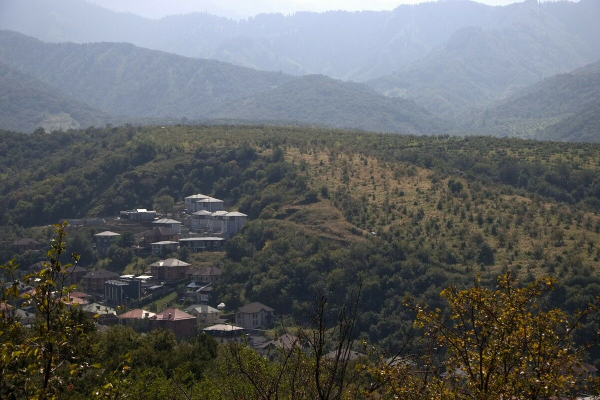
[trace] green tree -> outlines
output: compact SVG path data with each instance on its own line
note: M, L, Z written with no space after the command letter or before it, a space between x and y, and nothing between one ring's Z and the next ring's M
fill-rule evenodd
M108 267L111 271L120 272L130 263L133 259L134 254L132 248L123 248L116 245L112 245L109 249L107 255L110 260Z
M447 399L529 399L533 400L555 396L568 396L590 390L590 381L578 376L573 368L581 364L584 348L575 347L572 342L572 336L578 325L595 307L591 306L573 318L558 309L545 311L540 306L541 297L553 287L554 283L550 278L540 279L524 287L518 286L518 282L508 274L498 278L498 287L493 290L477 286L464 290L449 287L440 294L449 304L448 316L438 309L417 308L416 326L425 330L425 336L431 338L447 352L446 357L438 371L426 384L428 393ZM427 363L430 371L435 367Z
M154 202L154 207L158 212L165 213L172 213L174 210L174 205L175 203L173 198L169 195L164 195L157 197Z
M17 265L12 261L0 267L10 278L2 283L1 302L4 306L0 319L0 398L56 398L63 384L60 372L66 370L75 373L86 367L79 362L84 343L91 328L76 308L68 305L68 295L74 288L67 285L68 274L67 270L72 264L63 264L66 247L66 224L56 225L56 236L48 253L48 260L41 271L28 275L21 281L16 278ZM36 317L32 329L25 330L14 313L14 308L24 303L35 309ZM19 285L22 283L33 286L33 290L27 294L19 296ZM71 259L75 262L79 261L79 256L73 252Z
M117 238L116 244L120 247L124 248L128 248L132 247L135 243L135 238L133 233L129 231L125 232L121 235L121 236Z

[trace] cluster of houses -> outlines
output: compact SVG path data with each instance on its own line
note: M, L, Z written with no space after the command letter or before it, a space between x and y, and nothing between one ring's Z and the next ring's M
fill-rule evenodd
M137 240L136 250L148 252L163 259L148 265L147 271L140 275L121 275L109 270L88 270L76 265L67 270L65 284L78 285L87 293L73 292L69 298L69 304L76 305L102 324L127 324L140 331L162 328L171 330L180 338L192 337L202 331L221 342L246 340L250 336L273 326L275 310L255 301L226 314L224 303L217 305L213 295L213 285L221 279L222 270L214 266L199 268L178 259L164 257L185 248L191 252L214 251L222 250L226 241L242 229L248 218L245 214L235 211L226 211L222 200L201 194L185 197L185 210L178 220L157 215L155 211L144 209L122 210L118 219L112 225L121 227L117 231L137 232L134 236ZM158 313L135 307L167 294L185 284L184 302L191 305L184 309L170 308ZM122 235L117 232L106 230L93 235L96 251L104 256ZM33 239L21 239L13 242L13 250L20 253L43 250L43 244ZM85 220L78 221L77 226L93 225L98 226L108 223L103 219L95 219L92 224ZM125 306L133 309L122 314L117 313L116 306ZM36 263L29 268L36 271L42 268L42 263ZM33 316L22 309L23 318Z
M137 209L121 211L117 222L121 229L138 231L138 251L147 251L159 257L163 257L180 249L184 248L191 252L218 251L224 249L225 241L240 232L248 219L248 215L235 211L225 211L223 200L200 194L185 197L185 209L180 221L172 218L158 218L156 211L144 209ZM104 255L122 234L107 230L94 234L94 241L97 252ZM35 239L23 238L13 242L12 247L15 252L20 254L30 251L41 251L45 246ZM69 220L70 226L101 226L108 222L104 219L97 218L90 220Z
M135 309L117 316L118 323L131 326L135 329L145 331L160 328L172 330L180 338L191 338L202 332L214 338L221 343L232 341L240 343L247 340L249 335L259 333L264 330L273 327L274 317L274 309L257 302L254 302L238 308L235 313L234 324L222 318L225 305L221 303L216 309L206 304L194 304L183 310L176 308L170 308L159 313L154 313L141 309Z
M75 265L68 268L65 272L65 285L80 285L86 292L72 292L69 297L69 304L76 305L103 325L126 324L142 332L159 328L170 329L180 338L191 338L202 331L221 342L233 340L240 342L246 340L249 335L274 326L275 310L263 304L255 302L237 308L234 313L227 313L228 319L224 318L225 305L222 303L215 307L210 306L217 301L211 297L213 284L221 280L222 270L214 266L195 268L189 263L173 258L153 262L145 275L121 275L104 269L91 271ZM188 282L184 296L192 304L183 310L173 308L157 313L138 308L119 315L116 311L116 306L131 306L139 303L141 299L159 289L161 297L174 288L173 284L181 285ZM23 320L33 319L32 310L18 310ZM21 287L22 296L29 293L33 287ZM31 268L42 268L43 264L39 263ZM102 298L101 304L90 300Z
M144 209L125 210L120 212L120 221L152 227L141 233L140 247L150 251L156 256L163 257L180 249L185 248L191 252L218 251L223 249L225 241L241 231L248 218L246 214L235 211L225 211L223 200L200 194L185 197L185 209L182 221L169 218L162 218L158 219L155 211ZM117 232L105 231L95 235L96 248L101 253L105 253L119 236Z

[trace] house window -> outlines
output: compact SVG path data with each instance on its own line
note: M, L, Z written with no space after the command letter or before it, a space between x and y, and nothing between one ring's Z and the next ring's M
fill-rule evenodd
M252 317L253 321L252 323L254 326L258 325L258 315L257 313L253 313Z

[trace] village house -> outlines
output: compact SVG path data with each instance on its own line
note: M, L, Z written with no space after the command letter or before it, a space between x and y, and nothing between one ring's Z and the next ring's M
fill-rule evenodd
M274 311L273 309L258 302L253 302L237 309L235 320L237 325L241 326L247 329L267 329L273 327Z
M159 257L163 257L169 254L177 251L179 247L179 243L174 241L162 241L156 242L151 244L152 254Z
M205 284L203 284L195 282L191 282L186 286L187 292L186 296L195 300L196 298L196 291L201 288L205 286Z
M366 355L364 354L350 349L346 350L342 349L341 352L338 350L334 350L324 355L323 358L325 361L332 362L336 362L336 360L350 361L354 361L362 357L366 357Z
M186 209L188 214L192 214L199 211L203 210L207 211L212 212L223 210L224 206L224 201L201 194L196 194L185 198L185 203Z
M154 227L153 229L146 231L142 233L143 239L142 246L146 248L151 249L153 243L161 242L166 241L178 241L181 235L171 228L159 227Z
M101 269L102 270L92 271L88 272L81 280L82 285L87 289L87 291L98 293L104 293L104 286L106 281L118 278L120 276L113 272L107 270Z
M196 332L197 318L194 316L175 308L170 308L150 318L152 328L159 328L172 330L178 338L189 338L195 336Z
M96 249L99 253L104 254L107 252L111 245L113 245L118 237L122 236L117 233L109 231L105 231L94 235L95 245L96 243Z
M192 252L215 251L223 250L225 241L223 238L217 237L194 237L192 238L185 238L179 240L179 244L181 248L186 248Z
M126 325L132 327L135 331L140 332L146 332L150 330L150 319L157 314L141 309L135 309L117 316L119 324Z
M208 284L208 285L203 286L195 291L195 300L197 303L204 304L208 303L210 301L212 292L213 290L212 284ZM194 284L196 284L195 281Z
M226 324L218 324L203 329L204 333L210 336L218 342L221 343L225 343L232 342L241 343L245 340L246 336L246 330L242 327Z
M279 336L256 347L258 353L264 356L268 355L271 362L275 357L279 351L283 352L287 352L295 348L305 351L307 349L307 345L297 337L290 334L286 333Z
M5 302L0 302L0 317L4 318L11 313L14 308L14 307L9 304Z
M67 283L70 285L74 285L78 284L81 280L88 272L89 271L85 268L81 267L77 265L72 265L64 270L64 272L67 276Z
M105 282L104 289L105 299L108 305L128 305L130 302L139 300L142 294L141 287L141 281L134 279L121 279L117 280L108 280Z
M25 238L16 240L12 243L12 247L15 252L19 253L23 253L27 251L38 251L43 249L44 245L36 240L29 238Z
M34 322L35 318L35 314L31 312L21 309L17 309L14 314L15 318L19 320L20 323L24 326L29 326Z
M199 304L193 305L184 310L197 318L198 323L203 324L209 324L213 325L218 323L220 318L220 310L216 309L205 304Z
M156 217L156 211L150 211L146 209L136 209L134 210L128 210L120 212L120 218L123 220L127 220L139 222L149 222L153 221Z
M182 222L171 219L163 218L152 222L154 228L169 228L173 230L176 234L181 234L181 223Z
M588 363L583 362L580 364L575 365L570 369L581 379L589 379L595 377L598 370L597 368L592 365Z
M89 295L85 293L77 291L75 291L68 294L68 304L72 305L75 304L84 305L89 304L88 297L89 299Z
M192 269L188 270L187 276L194 282L203 284L214 283L218 282L221 279L222 271L219 267L210 266L199 269Z
M211 232L218 233L225 238L229 238L240 232L242 228L248 219L247 215L239 212L226 212L223 211L219 212L213 213L210 223L211 228Z
M151 273L154 279L161 281L170 281L182 279L186 278L186 273L191 264L173 258L169 258L171 259L162 260L154 263L150 265L151 269Z
M98 303L93 303L85 305L79 307L83 312L87 313L90 317L95 319L99 323L105 325L111 325L116 323L117 321L116 311L114 309Z
M203 210L195 212L191 215L190 221L191 219L190 228L194 231L210 231L210 222L212 218L213 213L209 211Z
M223 210L212 212L203 210L195 212L191 216L191 221L190 226L191 230L199 232L209 232L217 234L225 238L228 238L240 232L242 228L248 219L247 215L236 211L230 212Z

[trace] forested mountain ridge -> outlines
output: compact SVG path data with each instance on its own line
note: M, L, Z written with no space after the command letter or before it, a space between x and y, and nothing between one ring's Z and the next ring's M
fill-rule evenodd
M81 102L73 100L51 88L34 78L15 70L0 62L0 125L4 129L30 133L39 127L43 127L46 131L75 129L92 125L103 125L110 122L110 118L105 114Z
M194 57L213 58L259 69L299 74L324 74L335 78L365 80L387 75L425 56L433 49L442 45L459 29L472 26L498 30L518 20L527 23L538 14L543 15L542 23L548 33L555 28L574 36L586 46L598 48L593 39L600 34L596 25L598 10L594 0L585 0L578 3L562 2L515 4L504 7L492 7L473 2L437 2L400 6L393 11L373 12L336 12L318 13L302 12L289 16L266 14L238 22L205 14L195 14L168 17L158 20L149 20L129 14L119 14L79 0L60 0L49 2L38 0L5 0L0 18L0 29L16 30L46 41L98 42L103 41L129 42L140 46Z
M426 57L390 75L367 82L371 87L388 96L399 96L415 100L418 104L439 115L453 116L458 119L473 108L484 107L513 94L521 88L558 73L569 71L600 58L600 51L570 32L556 18L554 24L549 24L550 16L537 12L537 8L532 8L532 15L527 21L517 21L496 29L484 29L476 27L464 28L455 32L445 45L433 51Z
M600 62L596 62L568 73L560 74L550 77L523 89L504 100L499 102L476 114L469 129L473 132L510 135L568 141L600 141L600 133L594 133L593 127L584 128L580 125L587 119L584 115L593 116L592 109L600 103ZM578 123L571 127L568 122L562 123L557 122L564 119L572 121L569 117L580 113L584 113L577 117ZM580 128L584 129L581 134L577 133ZM559 134L561 130L566 131L564 135ZM556 124L553 128L548 127ZM547 126L549 131L545 132Z
M60 89L72 97L86 102L92 106L115 115L125 115L141 117L190 116L202 118L221 103L254 93L265 91L294 77L277 73L261 72L212 60L200 60L139 48L130 44L110 43L75 44L71 43L49 44L14 32L2 31L0 35L0 59L14 67Z
M572 141L575 142L600 142L600 102L588 108L571 116L567 117L562 120L543 129L536 137L545 140Z
M550 77L525 88L514 95L500 102L487 110L487 118L536 118L563 117L583 110L595 104L600 102L600 62L596 62L568 73L560 74Z
M309 75L287 82L272 90L234 102L222 107L214 113L214 118L230 118L246 121L254 120L267 122L286 121L329 126L339 128L348 128L379 132L398 133L437 133L446 132L452 129L452 124L434 116L410 100L387 98L379 95L370 88L360 84L333 80L325 76Z
M0 31L0 60L38 79L71 97L105 112L118 121L142 122L146 119L160 120L164 119L205 121L209 120L309 124L399 133L438 133L451 127L408 100L389 99L360 84L338 81L325 77L295 77L279 73L258 71L217 61L189 58L119 43L75 44L71 43L49 44L11 31Z

